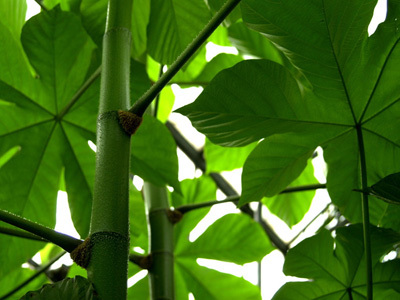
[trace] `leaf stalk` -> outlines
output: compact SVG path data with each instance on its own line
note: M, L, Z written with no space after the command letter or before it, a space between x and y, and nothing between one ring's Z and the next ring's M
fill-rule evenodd
M0 209L0 220L14 226L27 231L39 237L41 237L53 243L62 248L68 252L72 252L76 247L82 243L82 240L81 240L59 232L47 227L24 218L9 212Z
M358 143L360 158L360 166L362 190L362 206L363 226L364 248L365 253L366 271L367 298L369 300L373 300L373 289L372 268L371 249L370 232L369 209L368 192L367 171L365 151L364 142L361 125L357 125L356 128Z

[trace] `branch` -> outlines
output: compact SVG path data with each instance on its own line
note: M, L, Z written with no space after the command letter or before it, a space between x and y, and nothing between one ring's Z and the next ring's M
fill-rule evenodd
M62 248L68 252L73 251L76 247L82 243L82 240L74 238L68 235L61 233L47 227L31 221L27 219L21 217L9 212L0 209L0 221L2 221L34 234L47 240L57 245Z
M204 173L206 169L206 164L202 154L197 151L180 133L174 126L171 122L166 122L166 126L171 132L176 142L178 147L190 158L197 168L198 168ZM286 244L263 219L260 223L266 233L273 244L285 255L288 250L288 246ZM233 188L220 174L214 173L210 173L209 175L215 182L220 190L227 196L237 197L238 194ZM242 212L243 212L254 218L254 213L249 205L245 205L240 208Z
M67 252L63 251L52 259L45 265L38 269L37 272L23 282L12 290L0 298L0 300L2 300L6 299L21 289L47 270L49 268Z
M147 108L156 96L168 83L193 55L223 21L235 7L239 4L240 0L228 0L203 29L195 39L188 46L177 59L160 78L148 91L135 102L130 111L138 116L142 116Z
M24 231L10 228L4 227L0 227L0 233L3 234L28 239L38 241L47 242L49 241L45 239L34 234Z
M43 3L43 0L35 0L36 3L40 6L42 10L47 12L48 10Z
M230 202L236 203L239 201L240 197L241 196L230 196L223 200L216 200L199 203L184 205L180 206L174 209L184 214L193 210L197 210L196 209L208 207L218 204Z
M328 203L311 221L297 234L287 243L290 245L308 228L314 221L328 209L331 204L332 203Z
M196 209L213 206L214 205L223 203L232 202L236 204L239 200L240 198L239 194L234 196L230 196L225 199L221 200L215 200L199 203L184 205L180 206L174 209L179 211L183 214ZM289 187L279 193L280 194L299 192L319 189L322 188L326 188L326 184L313 184L311 185L306 185L294 187ZM220 174L212 173L215 175L219 175ZM329 205L323 210L325 211ZM305 230L304 228L303 231Z

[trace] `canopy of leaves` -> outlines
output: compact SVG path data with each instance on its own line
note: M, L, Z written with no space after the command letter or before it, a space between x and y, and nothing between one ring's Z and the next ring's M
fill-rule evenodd
M399 35L397 19L400 7L398 1L388 1L388 12L385 22L381 24L372 36L368 36L367 28L377 1L288 1L283 4L279 1L246 0L242 4L243 21L252 29L260 32L282 50L293 67L286 68L279 64L264 60L245 61L219 73L205 89L195 102L178 110L190 118L195 127L215 143L227 146L240 146L265 138L247 159L243 174L243 195L240 204L260 200L265 192L270 196L281 191L301 173L309 154L318 146L324 146L324 155L329 167L327 185L332 200L346 217L354 222L361 221L360 193L353 191L360 187L359 147L363 145L366 153L368 182L375 182L387 175L399 171L399 133L392 128L398 123L399 115L398 63L400 58L398 43ZM398 212L399 208L375 199L370 199L371 222L400 229L400 222L388 216L388 210ZM259 177L258 184L250 174L264 173L271 161L258 159L265 153L259 147L273 147L284 159L277 161L272 178L265 174L264 181ZM252 173L246 174L246 165L251 166ZM280 146L275 144L274 139L281 139ZM293 68L301 73L300 77L293 72Z

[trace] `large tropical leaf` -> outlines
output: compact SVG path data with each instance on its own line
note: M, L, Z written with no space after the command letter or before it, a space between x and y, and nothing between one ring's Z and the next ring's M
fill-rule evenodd
M42 13L30 19L23 28L21 40L28 58L38 77L33 78L26 62L23 58L22 47L11 38L7 29L0 25L1 36L4 42L0 46L0 97L2 101L0 113L0 155L9 154L8 159L0 169L0 208L4 209L51 227L55 226L55 213L57 192L60 186L60 181L63 176L76 229L83 236L87 235L89 227L94 169L94 154L88 146L88 140L95 140L94 135L78 122L85 118L86 112L75 108L79 118L66 120L69 111L63 109L72 101L74 95L84 81L93 48L91 41L82 27L78 17L71 13L62 12L57 6L54 10ZM1 257L9 257L1 269L3 275L11 266L18 267L39 249L32 242L22 241L7 237L2 237ZM11 148L13 156L9 156Z
M375 182L389 174L397 172L400 168L399 132L392 127L398 123L400 91L398 87L400 50L398 43L400 35L397 22L400 12L399 1L388 1L388 16L372 36L368 36L367 28L377 1L287 1L283 3L277 0L271 1L247 0L242 3L243 20L251 29L259 31L281 49L292 64L306 79L307 84L296 75L296 80L292 78L292 73L273 63L260 60L243 62L230 69L223 71L215 78L194 103L179 110L190 118L194 125L216 143L233 146L245 144L275 134L290 132L300 136L320 135L318 144L324 146L326 160L330 168L327 181L329 193L344 215L352 221L361 221L360 193L352 190L360 188L359 150L362 139L366 153L368 182ZM400 229L400 221L384 219L388 212L388 204L375 199L370 199L371 222Z
M309 279L311 281L286 283L276 294L273 299L314 299L366 299L366 271L362 233L362 226L359 224L338 229L335 240L328 231L323 231L315 236L305 240L289 251L285 259L284 270L285 274ZM400 235L390 230L371 227L371 236L374 294L375 299L388 299L386 293L391 290L392 299L398 299L400 291L398 284L400 278L399 265L399 259L382 263L380 261L381 257L389 252L400 240Z

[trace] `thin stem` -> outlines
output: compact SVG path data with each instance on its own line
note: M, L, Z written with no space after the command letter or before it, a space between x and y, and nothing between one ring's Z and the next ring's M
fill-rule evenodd
M313 190L320 189L324 189L326 188L326 184L309 184L311 185L306 185L293 187L289 187L283 190L280 194L297 192Z
M369 209L368 194L367 189L368 189L366 161L364 143L361 125L357 125L356 127L360 157L360 167L362 188L362 204L363 226L364 248L365 253L366 267L366 274L367 296L367 300L373 300L373 289L372 268L371 249L370 232Z
M191 211L194 210L201 208L209 207L214 205L219 204L231 202L236 203L239 201L240 197L241 196L230 196L225 199L221 200L216 200L199 203L184 205L180 206L175 209L183 214Z
M304 232L305 232L310 225L321 215L326 212L329 207L331 204L332 203L328 203L311 221L298 233L287 243L290 245Z
M262 280L262 260L261 260L257 262L257 284L261 292L262 286L261 282ZM260 223L263 218L262 217L262 207L263 205L260 201L257 206L257 209L255 217L255 221L258 223Z
M156 119L157 117L159 106L160 98L160 94L161 93L157 94L157 96L155 100L153 114L153 115ZM160 78L162 76L163 72L163 67L165 66L161 65L160 66L159 74L158 78Z
M99 66L94 72L84 83L79 89L73 96L69 102L60 112L56 117L57 120L61 120L76 103L80 98L86 91L95 81L100 75L101 73L101 66Z
M133 113L139 116L142 116L147 108L156 96L168 83L174 76L185 64L223 21L235 7L239 4L240 0L228 0L222 7L213 17L210 21L193 41L182 53L170 67L154 85L141 97L135 103L130 110Z
M27 239L32 240L44 242L48 242L49 241L45 239L34 234L32 234L28 232L10 228L2 227L0 227L0 233L3 234L18 237Z
M221 200L215 200L199 203L184 205L178 207L175 209L179 211L182 213L186 213L193 210L201 208L208 207L218 204L230 202L237 203L240 198L239 194L234 196L229 196L225 199ZM293 187L289 187L279 193L279 194L290 193L306 191L313 190L321 188L325 188L327 186L324 184L315 184L313 185L308 185ZM328 203L328 206L323 210L326 210L329 205ZM262 219L260 219L261 223Z
M48 10L44 5L42 0L35 0L36 3L40 6L43 11L48 11Z
M64 255L66 254L65 250L50 260L47 264L39 268L32 276L28 278L19 285L9 292L0 298L0 300L2 300L6 299L12 295L17 292L28 284L40 275L45 272L49 268Z
M34 234L47 240L57 245L65 250L69 252L73 251L76 247L82 243L82 240L74 238L70 236L56 231L47 227L31 221L6 211L0 210L0 220L7 223Z

